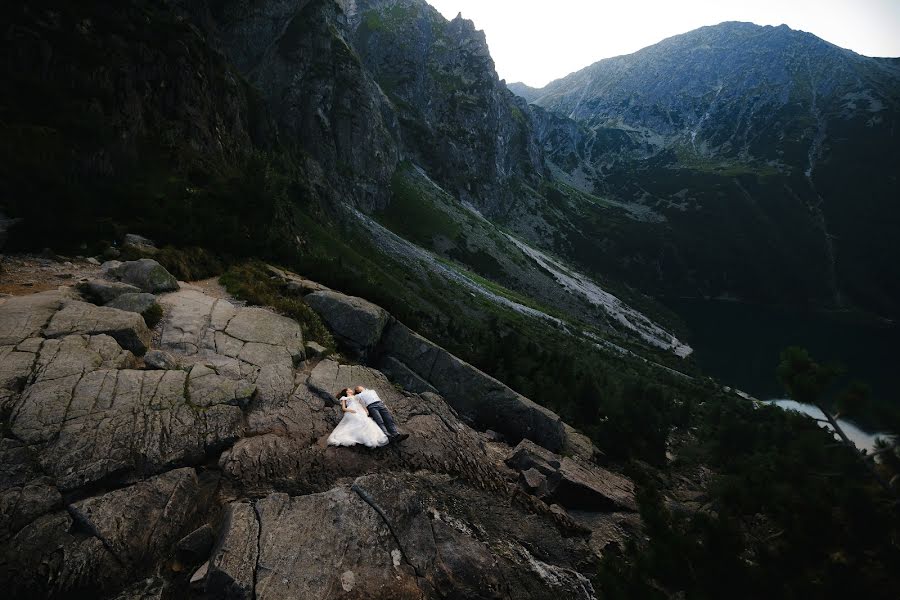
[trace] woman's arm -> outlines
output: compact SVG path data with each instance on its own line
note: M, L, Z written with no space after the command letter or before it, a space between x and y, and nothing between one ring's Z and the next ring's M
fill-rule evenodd
M355 413L356 411L352 409L348 409L347 406L347 399L348 398L344 397L341 400L341 404L342 412L347 413L347 412L356 414Z

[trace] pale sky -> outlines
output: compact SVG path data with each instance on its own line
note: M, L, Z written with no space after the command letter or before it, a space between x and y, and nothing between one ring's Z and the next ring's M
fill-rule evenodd
M530 86L539 87L604 58L633 52L671 36L725 21L748 21L763 25L787 24L791 28L810 32L834 44L868 56L900 56L900 0L481 0L427 0L450 20L461 11L465 18L473 20L477 28L484 30L500 77L510 82L523 81Z

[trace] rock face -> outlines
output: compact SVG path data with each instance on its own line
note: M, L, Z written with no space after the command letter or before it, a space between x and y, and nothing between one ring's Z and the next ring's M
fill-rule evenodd
M329 291L313 293L305 297L308 304L319 313L338 339L356 356L377 365L405 388L415 392L437 392L466 420L482 430L492 429L502 434L514 443L528 438L554 451L573 452L591 460L595 451L592 444L582 435L566 426L556 414L521 395L396 321L381 308L364 300Z
M544 152L557 174L568 183L596 195L623 202L635 227L653 231L655 239L635 249L632 237L604 236L602 249L580 251L601 271L659 295L724 295L781 303L790 295L838 306L850 296L879 306L883 314L896 314L900 301L897 260L883 261L889 249L873 241L889 239L900 218L895 202L896 184L890 174L900 159L900 148L893 133L900 118L900 72L895 61L862 56L802 31L728 21L672 37L630 55L608 58L553 82L541 90L514 89L544 109L533 110ZM660 264L667 275L661 279L655 271ZM870 149L863 159L856 149ZM879 275L861 277L862 271Z
M0 407L8 425L0 439L0 578L14 596L157 598L186 596L191 588L211 598L557 598L562 594L585 600L597 597L590 578L604 549L625 539L622 524L634 505L629 482L582 459L561 458L526 440L515 450L465 423L483 417L476 399L450 402L434 391L400 392L380 370L326 359L303 360L304 339L298 323L265 309L241 307L188 286L158 298L166 309L157 343L140 362L122 343L120 320L140 316L80 302L64 290L0 301ZM409 438L398 445L376 449L327 447L325 438L341 419L334 392L357 383L377 390ZM374 305L332 294L320 302L359 344L359 348L379 352L390 345L382 328L402 327ZM455 363L453 374L432 377L436 386L482 396L483 402L533 407L468 368ZM423 344L430 353L444 351L406 331L405 345ZM550 412L544 416L561 436L574 435ZM529 481L538 483L523 491L519 482L524 467ZM462 419L455 406L473 412ZM463 382L457 390L444 377ZM446 352L437 361L454 361Z

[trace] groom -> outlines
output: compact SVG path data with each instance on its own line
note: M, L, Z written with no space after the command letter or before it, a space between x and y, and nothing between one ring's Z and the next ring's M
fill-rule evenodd
M387 436L391 442L399 442L408 438L409 434L399 432L395 424L393 417L376 392L360 385L355 388L355 397L358 402L367 409L369 415Z

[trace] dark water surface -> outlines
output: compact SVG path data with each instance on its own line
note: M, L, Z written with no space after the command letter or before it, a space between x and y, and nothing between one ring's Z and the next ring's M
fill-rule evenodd
M818 362L836 361L844 365L848 372L847 379L864 381L873 388L873 399L881 402L900 403L900 326L857 315L842 313L806 312L719 300L685 299L667 299L663 302L681 316L691 330L692 336L689 341L695 352L693 356L704 371L724 384L737 388L760 399L784 398L785 392L776 379L775 372L781 350L792 345L804 346Z

